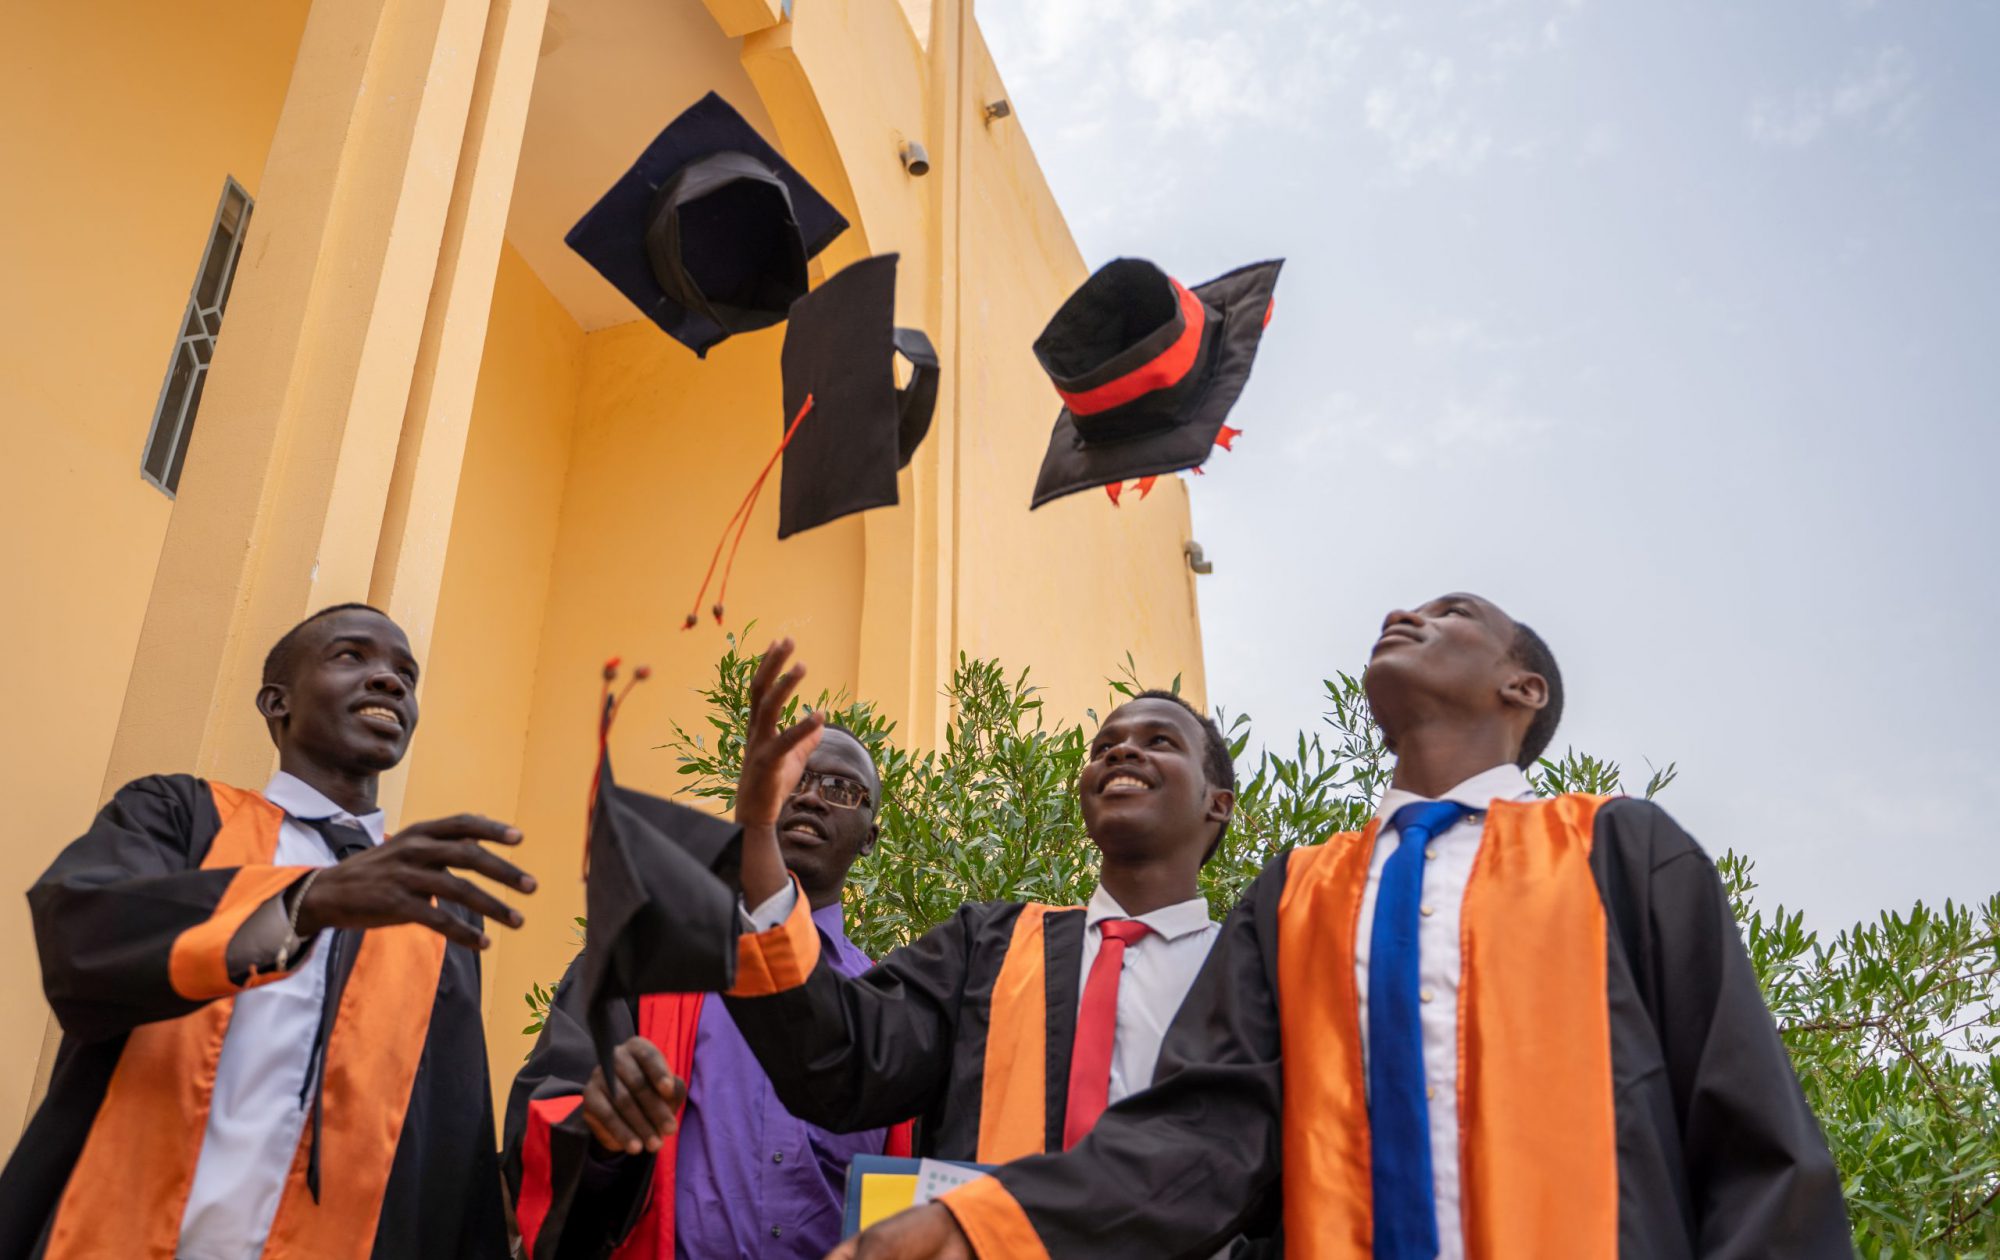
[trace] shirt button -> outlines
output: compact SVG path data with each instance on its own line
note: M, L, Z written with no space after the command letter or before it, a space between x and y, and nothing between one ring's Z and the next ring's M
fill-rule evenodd
M770 1233L773 1238L781 1238L783 1232L781 1227L775 1225L771 1227Z
M1425 849L1425 856L1427 860L1435 860L1437 856L1436 846L1432 845L1427 845Z
M1434 907L1427 904L1420 906L1420 914L1425 917L1429 917L1435 914Z
M1433 1002L1434 994L1430 988L1421 989L1419 994L1420 1002L1425 1003Z
M774 1152L772 1156L772 1162L775 1164L782 1164L784 1157L782 1151Z
M1425 1091L1427 1100L1434 1100L1436 1096L1436 1089L1432 1086L1427 1086Z

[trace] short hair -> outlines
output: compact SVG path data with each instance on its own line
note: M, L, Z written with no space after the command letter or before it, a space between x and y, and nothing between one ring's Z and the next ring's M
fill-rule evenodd
M360 602L346 602L323 608L307 617L295 625L276 641L268 652L263 665L262 685L281 684L286 681L306 629L320 619L346 611L367 611L387 619L387 614L372 605Z
M875 779L874 790L871 795L876 798L872 803L872 813L879 814L883 804L882 800L880 768L876 763L874 752L867 740L851 728L831 720L827 720L822 728L827 731L837 732L850 738L863 752L871 773Z
M1202 713L1176 692L1154 689L1138 692L1131 700L1160 700L1176 704L1196 720L1203 733L1203 774L1210 784L1235 792L1237 784L1234 762L1227 737L1213 717ZM1202 860L1204 864L1215 854L1228 830L1229 821L1225 819L1214 841L1204 853Z
M1510 650L1511 659L1543 678L1547 687L1547 703L1533 717L1524 736L1516 764L1523 770L1533 767L1550 744L1560 721L1564 700L1563 684L1559 668L1550 648L1537 632L1525 623L1516 622L1514 640Z

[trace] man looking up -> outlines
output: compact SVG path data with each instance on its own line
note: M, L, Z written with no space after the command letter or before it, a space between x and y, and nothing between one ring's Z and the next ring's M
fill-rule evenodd
M797 1115L837 1132L868 1129L916 1115L919 1149L928 1156L998 1162L1075 1143L1094 1124L1108 1101L1149 1084L1162 1035L1206 957L1216 931L1197 886L1198 871L1221 838L1234 801L1233 769L1221 733L1174 696L1151 692L1115 709L1094 737L1078 786L1086 829L1103 854L1101 884L1087 908L992 902L972 905L856 978L841 974L819 948L799 887L785 871L780 835L784 792L825 737L820 714L780 732L777 719L804 673L788 640L772 645L752 681L753 710L736 808L743 833L742 888L756 929L742 939L742 963L727 1005L786 1105Z
M1351 1260L1712 1257L1815 1258L1853 1254L1838 1175L1765 1006L1715 869L1694 842L1651 802L1578 796L1533 800L1525 775L1552 738L1563 700L1560 674L1544 641L1484 598L1456 593L1386 617L1365 677L1368 699L1397 762L1391 789L1367 829L1276 858L1229 917L1213 956L1168 1038L1155 1088L1111 1109L1086 1143L1063 1156L1028 1159L872 1229L834 1254L862 1260L1079 1256L1137 1260L1205 1255L1272 1191L1282 1190L1286 1256Z
M481 918L519 927L521 914L454 873L470 870L525 894L535 880L481 845L520 843L518 830L472 815L415 824L388 840L376 796L379 775L401 762L417 723L417 665L402 629L378 610L351 603L323 610L293 628L270 650L256 702L278 751L280 769L259 793L176 774L139 779L118 791L87 833L67 847L29 892L46 994L65 1032L48 1093L0 1180L0 1255L31 1257L175 1257L179 1260L315 1257L484 1257L504 1252L505 1236L480 1007Z
M555 991L542 1034L515 1083L507 1111L506 1173L514 1193L527 1258L619 1255L622 1260L818 1257L840 1237L846 1168L855 1154L885 1152L885 1126L840 1135L803 1123L786 1111L723 1003L697 994L648 995L625 1004L631 1031L613 1053L614 1075L607 1081L587 1030L580 954ZM876 769L862 742L844 729L828 728L791 786L776 820L781 862L804 891L819 946L839 974L858 975L871 961L845 937L841 898L850 868L876 844L881 787Z

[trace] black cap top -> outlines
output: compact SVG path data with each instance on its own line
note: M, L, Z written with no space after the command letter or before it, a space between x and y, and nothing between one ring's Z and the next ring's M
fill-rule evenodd
M1117 259L1098 270L1060 308L1034 344L1035 354L1065 403L1055 425L1031 502L1033 508L1074 492L1199 466L1227 431L1224 420L1245 386L1273 305L1273 294L1282 259L1244 267L1189 289L1146 260Z
M602 762L591 828L583 980L591 1035L608 1073L613 1007L624 1000L652 993L724 991L734 983L740 924L737 893L716 871L733 871L741 844L738 826L698 809L615 785L607 754Z
M806 262L848 227L846 220L721 97L712 92L671 122L564 239L664 331L701 355L731 334L777 324L807 287Z
M793 305L782 355L784 425L789 426L811 396L813 405L784 449L781 479L779 535L781 539L855 512L898 503L897 476L930 429L938 390L938 359L927 337L917 329L894 327L897 254L886 254L853 263ZM911 364L911 382L899 391L895 385L893 356L899 352Z

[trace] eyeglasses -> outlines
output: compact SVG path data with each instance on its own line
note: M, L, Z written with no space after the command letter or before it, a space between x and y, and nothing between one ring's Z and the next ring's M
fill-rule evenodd
M849 778L839 775L813 772L808 770L802 776L792 795L798 796L816 788L820 799L830 806L843 809L861 808L869 803L870 794L863 785Z

